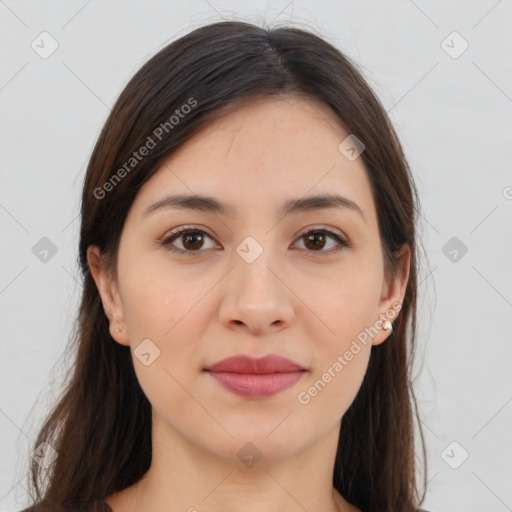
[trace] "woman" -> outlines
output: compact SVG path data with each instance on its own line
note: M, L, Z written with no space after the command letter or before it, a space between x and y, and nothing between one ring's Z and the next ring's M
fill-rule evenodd
M267 29L232 20L200 27L164 48L137 72L117 100L92 153L83 188L79 253L84 282L78 322L76 360L68 387L38 435L32 465L33 511L82 510L111 512L248 510L413 512L422 503L414 463L414 421L418 415L409 373L416 329L417 249L415 225L418 202L414 183L396 134L380 102L350 60L322 38L298 28Z

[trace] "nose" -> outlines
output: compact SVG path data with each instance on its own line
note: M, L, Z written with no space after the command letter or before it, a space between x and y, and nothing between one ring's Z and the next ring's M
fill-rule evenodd
M290 290L291 285L287 281L285 273L278 269L278 265L267 257L267 251L263 251L257 259L249 263L236 254L234 267L226 277L224 293L219 313L221 322L228 328L243 331L249 334L262 335L279 331L290 325L294 314L293 302L294 293Z

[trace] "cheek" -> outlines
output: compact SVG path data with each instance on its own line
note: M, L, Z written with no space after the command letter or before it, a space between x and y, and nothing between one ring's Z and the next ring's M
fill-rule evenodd
M336 288L339 289L339 302L342 308L341 314L344 321L349 320L351 325L359 325L360 328L364 328L368 323L375 320L373 317L377 308L382 290L383 269L378 257L378 252L374 252L368 250L363 253L354 253L344 271L335 284Z
M345 350L345 346L355 337L376 321L375 315L379 302L382 286L382 277L381 270L370 258L366 262L358 255L348 258L337 268L329 271L328 275L320 274L313 277L306 275L295 276L296 289L303 290L301 296L306 297L306 306L303 313L307 319L313 314L316 318L316 322L311 321L306 324L310 330L309 334L312 340L321 336L323 346L326 353L331 355L338 351Z
M377 319L375 315L381 292L381 270L374 260L354 257L327 282L317 292L310 296L311 302L307 304L323 322L323 326L315 321L317 330L313 329L313 323L308 324L310 339L315 340L315 359L314 372L300 388L302 394L297 397L299 403L308 410L308 414L330 414L330 421L337 421L346 411L358 393L366 371L371 351L371 340L375 333L371 329Z
M145 270L139 272L135 271L124 276L123 303L126 324L130 339L133 363L137 377L144 392L155 408L159 408L158 403L162 400L167 403L170 399L176 407L191 398L183 391L178 383L188 387L199 369L200 360L197 355L198 347L196 341L200 339L204 328L201 318L206 318L201 299L205 294L206 283L203 278L197 286L193 286L183 273L169 275L169 269L160 268L156 265L147 265Z
M187 286L184 277L176 275L164 277L156 266L147 271L135 273L126 280L125 293L125 318L130 338L133 364L138 381L144 393L156 411L163 415L168 411L183 410L190 406L190 395L185 391L191 389L199 371L198 347L196 341L200 339L203 327L200 319L204 312L201 308L200 298L205 295L202 287ZM149 356L144 357L147 352Z
M133 265L129 272L125 271L123 283L123 302L124 316L129 332L135 337L153 337L162 340L166 343L176 330L183 329L182 325L188 324L197 319L196 307L204 296L208 288L208 282L204 277L198 276L197 272L193 275L183 271L179 272L169 264L162 263L162 258L155 258L142 265Z
M362 343L355 341L340 342L336 348L330 347L329 351L325 352L323 362L310 377L300 388L297 397L297 402L309 418L316 418L320 415L327 424L333 424L341 419L355 398L359 390L366 372L371 350L371 345Z

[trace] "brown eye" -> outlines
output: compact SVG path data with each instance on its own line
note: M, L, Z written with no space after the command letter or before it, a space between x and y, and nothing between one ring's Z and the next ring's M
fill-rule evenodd
M310 249L314 250L318 249L322 249L325 245L326 241L326 237L324 233L314 232L316 233L305 235L305 245Z
M202 235L195 232L193 233L188 233L182 236L182 243L185 248L189 250L196 250L201 248L204 242L204 239Z
M305 240L304 244L308 250L308 252L316 252L324 254L332 254L350 246L351 245L340 237L340 236L333 232L326 229L315 229L307 232L300 236L300 240L304 239ZM333 240L335 242L334 246L328 247L329 250L323 250L326 246L329 239Z
M205 242L209 239L213 241L213 238L203 230L197 228L187 227L182 227L173 232L162 241L160 243L168 248L169 251L189 256L197 256L206 249L212 248L215 246L205 247ZM299 237L299 240L304 240L304 245L307 252L329 255L336 253L345 248L351 247L351 244L343 239L337 234L327 229L318 229L310 230ZM176 246L176 242L181 242L181 247ZM332 244L329 248L329 240Z
M170 251L193 256L203 251L206 238L213 240L205 231L195 228L190 228L184 227L172 233L161 242L162 245L167 246ZM174 245L176 241L181 241L182 248L176 247Z

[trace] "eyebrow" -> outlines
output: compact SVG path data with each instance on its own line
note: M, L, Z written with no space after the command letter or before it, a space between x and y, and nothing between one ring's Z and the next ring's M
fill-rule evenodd
M235 206L228 203L224 203L213 197L195 194L191 195L178 194L168 196L156 202L145 208L142 215L144 218L152 213L160 210L175 209L186 209L198 211L214 213L232 217L236 216L237 210ZM367 220L362 210L356 203L349 199L340 195L334 194L324 194L322 195L310 196L286 201L278 212L278 216L331 208L342 208L352 210L361 216L366 224Z

